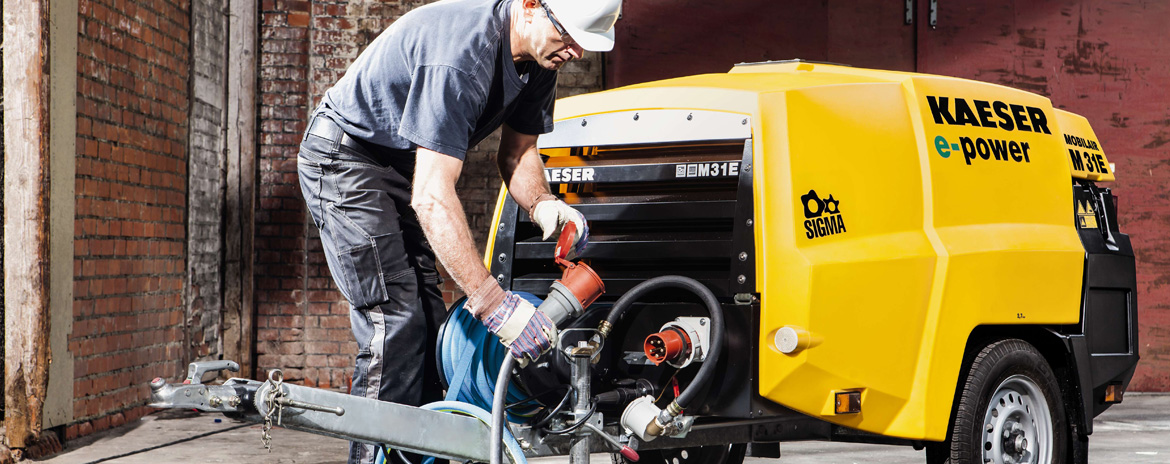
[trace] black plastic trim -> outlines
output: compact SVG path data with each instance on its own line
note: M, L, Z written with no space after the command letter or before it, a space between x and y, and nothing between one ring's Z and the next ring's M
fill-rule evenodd
M699 162L594 166L545 168L545 174L551 185L568 184L587 184L628 182L683 181L690 179L736 178L742 166L736 161L701 161ZM568 175L569 179L563 179L561 175Z
M1092 433L1092 419L1111 406L1104 402L1104 389L1107 384L1119 382L1127 388L1139 359L1138 346L1136 268L1133 249L1128 235L1120 233L1117 221L1116 202L1110 190L1086 181L1075 181L1073 187L1074 223L1086 252L1082 290L1080 323L1057 328L1071 357L1070 368L1074 370L1079 409L1069 419L1075 421L1081 433L1087 436Z

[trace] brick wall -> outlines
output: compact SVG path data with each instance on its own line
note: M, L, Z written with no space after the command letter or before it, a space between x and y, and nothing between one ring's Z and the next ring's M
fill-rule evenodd
M255 262L255 284L258 369L285 368L285 378L303 379L304 349L303 331L306 326L306 236L306 215L296 176L296 152L307 114L308 75L307 70L309 1L304 0L262 0L261 5L259 84L260 124L259 207L256 213Z
M225 147L226 91L225 50L226 21L224 0L194 0L191 5L192 60L189 153L189 186L187 216L186 324L189 332L186 349L191 353L189 359L218 359L221 352L221 315L223 308L224 227Z
M184 277L184 211L187 201L187 138L190 4L185 0L80 0L79 7L75 253L74 322L68 345L75 358L73 423L65 430L68 439L145 415L149 392L145 385L155 376L175 379L183 374L184 307L181 295Z
M257 213L256 262L258 365L261 369L284 367L286 378L321 387L348 387L356 345L349 330L348 305L334 287L325 262L315 227L308 221L296 177L296 152L308 113L363 48L400 15L427 2L264 0L262 6L260 74L261 162L260 209ZM476 242L482 252L499 189L499 178L494 156L498 141L498 132L470 151L458 186ZM568 65L561 73L559 96L601 89L601 56L589 54L585 60ZM444 285L444 295L449 303L461 295L450 279Z

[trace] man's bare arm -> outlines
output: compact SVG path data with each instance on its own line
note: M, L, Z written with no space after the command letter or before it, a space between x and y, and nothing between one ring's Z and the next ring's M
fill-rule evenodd
M537 148L537 136L517 132L505 124L502 128L500 146L497 158L500 173L512 197L524 211L531 211L538 198L545 194L550 194L550 189L544 174L544 165Z
M489 279L490 275L477 251L466 218L464 210L457 196L455 188L464 161L419 146L417 152L411 204L430 243L440 261L458 285L469 296L475 294L481 285L494 283ZM482 312L495 308L474 308L477 317L482 317Z

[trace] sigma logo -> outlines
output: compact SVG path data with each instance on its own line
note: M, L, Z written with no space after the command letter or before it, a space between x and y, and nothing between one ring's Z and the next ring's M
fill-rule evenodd
M839 202L831 194L826 198L821 198L813 189L806 194L801 196L801 201L804 207L806 238L813 239L847 232L839 206Z
M546 180L551 183L558 182L593 182L595 171L593 168L551 168L544 170Z

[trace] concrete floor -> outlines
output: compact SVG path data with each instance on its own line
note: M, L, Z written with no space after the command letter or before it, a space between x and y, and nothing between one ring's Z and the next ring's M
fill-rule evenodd
M261 426L249 423L235 422L216 414L203 414L185 411L162 411L124 426L67 443L65 451L51 458L35 462L58 464L95 464L99 462L118 464L198 463L280 464L305 463L328 464L343 463L348 444L341 440L300 432L279 429L273 430L272 453L265 450L260 442ZM1129 394L1122 404L1115 406L1095 420L1095 432L1090 441L1090 455L1092 463L1170 463L1170 395ZM781 444L782 464L924 463L924 453L905 447L817 442L796 442ZM533 459L533 464L565 464L567 457ZM609 455L594 455L593 463L610 464ZM764 464L775 461L770 459L747 458L748 464Z

